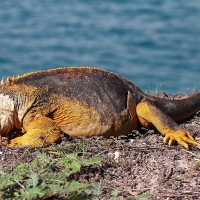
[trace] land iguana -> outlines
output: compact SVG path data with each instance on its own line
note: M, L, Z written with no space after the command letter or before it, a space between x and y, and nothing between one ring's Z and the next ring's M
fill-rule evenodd
M89 67L69 67L67 68L59 68L29 73L17 77L9 78L5 81L2 80L0 86L0 136L7 139L7 143L9 147L29 146L33 147L46 146L60 141L63 132L70 136L84 136L88 137L95 136L103 136L107 138L111 136L127 135L141 127L150 128L153 124L164 137L164 142L170 145L176 142L188 149L188 143L200 147L200 143L194 140L191 134L181 128L176 122L186 119L200 110L200 91L181 99L173 100L169 98L160 98L142 92L135 84L119 75L100 69ZM15 133L18 133L17 138Z

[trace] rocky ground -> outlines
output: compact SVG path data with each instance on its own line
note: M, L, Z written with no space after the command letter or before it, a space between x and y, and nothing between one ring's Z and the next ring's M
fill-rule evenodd
M91 183L95 185L99 188L99 197L95 197L95 199L109 199L111 193L115 188L118 192L118 197L121 199L128 199L134 195L151 194L151 199L200 199L200 150L192 145L188 151L179 145L169 146L162 143L163 137L155 130L143 130L133 132L131 135L117 138L106 139L101 137L95 137L87 139L79 137L67 139L60 144L60 147L70 143L88 143L87 157L88 156L100 155L104 160L99 164L82 168L80 172L70 177L85 183ZM32 162L32 150L24 149L12 149L5 147L0 147L0 163L1 167L11 170L19 164L23 162ZM190 131L196 140L200 141L200 114L197 114L192 118L181 124L182 128Z
M92 183L99 186L101 191L98 199L108 199L113 188L118 190L118 196L122 199L127 199L134 195L147 194L151 194L151 199L200 199L200 152L198 148L191 146L189 151L178 145L170 146L163 144L161 135L155 130L144 130L137 131L126 137L122 136L118 138L105 139L100 137L88 138L90 139L82 138L67 139L60 144L62 146L68 143L89 143L87 156L99 155L104 158L103 162L100 164L84 168L77 174L70 178L86 183ZM24 149L10 149L6 147L1 147L1 166L4 168L11 169L22 162L31 162L32 158L31 151ZM200 137L199 133L200 127L200 118L197 114L195 117L180 125L185 129L191 132L196 139L196 140L200 141Z

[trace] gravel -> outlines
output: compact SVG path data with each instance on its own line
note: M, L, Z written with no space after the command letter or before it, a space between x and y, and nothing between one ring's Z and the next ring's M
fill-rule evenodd
M95 187L99 188L99 196L92 199L110 199L112 190L117 190L119 199L130 199L132 196L144 194L150 194L152 199L200 199L200 152L198 148L192 145L188 151L179 145L169 146L162 143L163 137L154 129L150 130L142 129L134 132L128 136L122 136L115 138L106 139L102 137L98 137L86 138L82 137L72 138L65 138L58 146L62 147L71 144L88 144L87 155L85 156L89 157L98 155L103 157L103 161L99 164L87 167L82 167L81 171L71 176L70 179L77 180L86 183L92 183ZM4 146L0 146L0 166L8 170L12 170L18 165L25 162L31 162L35 154L35 151L40 151L40 149L19 148L13 149ZM194 117L184 122L180 126L185 130L190 131L197 141L200 141L200 134L198 133L200 129L200 115L197 113Z

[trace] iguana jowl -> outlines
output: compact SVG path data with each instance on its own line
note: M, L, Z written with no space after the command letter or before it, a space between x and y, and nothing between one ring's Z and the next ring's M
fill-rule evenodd
M60 68L35 72L16 77L17 78L10 78L0 84L0 136L8 138L8 144L10 147L27 146L37 147L38 146L46 146L56 142L60 141L61 133L63 132L71 136L103 136L108 137L113 136L126 135L142 126L148 128L153 124L164 137L164 142L168 142L171 145L176 141L187 149L189 143L200 147L200 143L194 140L190 133L183 130L175 121L179 121L187 118L196 113L200 108L200 93L194 93L185 98L174 100L166 98L155 97L144 93L134 84L121 76L115 74L101 69L86 67L71 67L67 68ZM16 132L19 132L18 137L14 137Z

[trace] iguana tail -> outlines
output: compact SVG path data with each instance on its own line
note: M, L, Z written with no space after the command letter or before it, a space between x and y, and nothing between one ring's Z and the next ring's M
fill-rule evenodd
M173 119L176 121L181 121L186 119L189 117L190 117L200 110L200 92L198 92L188 95L185 96L187 97L183 97L179 99L158 98L153 98L153 102L156 106L157 107L168 115Z

